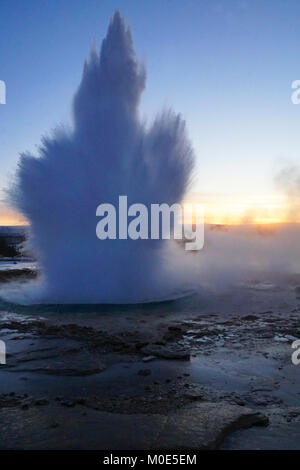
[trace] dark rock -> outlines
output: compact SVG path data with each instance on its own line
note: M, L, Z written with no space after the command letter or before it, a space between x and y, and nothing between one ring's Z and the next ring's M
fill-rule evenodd
M39 406L44 406L49 404L49 400L42 398L43 399L38 399L34 401L34 405Z
M76 400L77 404L81 405L85 405L86 403L86 399L82 398L79 398Z
M148 355L153 355L164 359L177 360L190 360L190 352L185 349L180 348L176 347L166 346L165 347L152 344L144 348L143 349L143 353L144 353Z
M140 371L139 369L138 375L143 376L147 376L151 374L151 370L149 369L141 369Z
M74 407L76 403L74 402L76 401L61 401L61 405L65 407Z
M247 408L223 403L218 403L202 402L183 408L178 411L169 414L162 431L158 434L156 439L152 448L189 450L194 449L200 450L218 448L226 436L235 430L249 427L254 425L263 426L268 425L269 421L267 417L261 413L257 413Z
M259 319L260 318L255 315L248 315L241 318L244 320L249 321L254 321Z
M199 393L201 392L190 390L192 391L189 391L184 393L184 397L189 399L192 400L201 400L203 397L202 393Z
M144 347L146 347L149 343L145 341L143 342L137 342L135 345L135 349L139 351L140 350Z

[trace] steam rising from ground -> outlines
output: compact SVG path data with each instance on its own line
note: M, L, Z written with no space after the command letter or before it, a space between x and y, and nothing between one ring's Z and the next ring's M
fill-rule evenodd
M244 224L237 226L207 226L204 249L197 254L198 274L202 288L207 287L218 290L254 280L275 281L291 278L296 275L299 283L300 267L300 168L296 165L291 165L281 169L275 177L274 181L277 191L285 197L285 203L281 214L288 223L259 225L251 224L245 217ZM251 222L251 213L249 217Z
M274 281L300 273L300 253L299 249L300 231L300 224L276 224L268 226L243 225L219 228L207 227L204 250L197 253L198 277L200 287L219 290L227 289L246 282L260 279L260 281Z
M275 183L279 190L285 194L287 201L287 217L289 221L296 222L300 222L300 168L296 165L289 165L284 168L276 175L275 179Z
M169 248L164 241L137 240L109 240L101 241L96 238L96 207L102 203L111 203L117 207L119 195L128 195L128 205L138 202L148 206L152 203L163 203L171 204L180 202L188 185L193 165L193 153L185 132L185 125L179 116L170 111L163 112L148 130L140 120L138 114L139 101L145 86L145 68L137 62L133 48L131 33L125 26L120 14L116 12L109 26L107 35L103 42L100 55L93 49L89 59L85 64L81 83L74 99L74 125L72 130L58 128L52 137L43 139L38 159L29 154L23 154L20 160L16 183L9 194L13 204L31 223L30 246L39 259L44 275L42 284L30 291L25 291L23 301L61 303L137 302L173 295L174 291L182 287L182 273L171 264L175 258L168 253Z

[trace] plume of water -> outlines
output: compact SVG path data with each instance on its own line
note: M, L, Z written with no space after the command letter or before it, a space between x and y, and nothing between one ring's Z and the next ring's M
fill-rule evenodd
M148 206L152 203L162 203L173 204L181 201L190 179L193 163L193 152L186 136L185 125L180 116L170 111L163 111L149 128L141 121L138 113L140 98L145 86L145 69L136 59L130 30L126 27L120 13L116 12L111 20L106 37L103 41L100 54L93 47L88 61L84 65L83 76L73 104L73 127L69 131L62 127L56 129L51 137L44 138L37 158L29 154L21 155L15 183L10 192L10 201L31 222L29 245L38 258L43 275L42 282L26 293L28 302L70 303L137 302L170 296L179 288L182 278L171 263L166 241L140 240L110 240L100 241L96 236L96 208L101 203L111 203L117 207L119 195L128 195L128 204L139 202Z

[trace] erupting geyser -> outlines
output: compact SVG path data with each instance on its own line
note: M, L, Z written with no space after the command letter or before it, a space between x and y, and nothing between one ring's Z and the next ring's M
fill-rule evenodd
M148 206L152 203L166 203L170 205L181 201L188 184L193 166L193 152L185 133L185 125L179 116L170 111L162 113L149 129L139 120L138 109L141 94L145 86L145 70L137 61L133 48L131 33L125 26L120 14L116 11L109 26L108 33L102 44L100 55L93 49L89 59L85 64L81 83L74 99L74 124L72 130L57 129L51 138L44 138L37 158L25 153L21 156L15 185L10 191L10 198L14 206L26 216L31 223L29 244L40 261L43 278L34 288L28 289L23 296L23 301L58 303L119 303L141 302L171 296L181 285L182 276L169 263L167 242L163 240L110 240L100 241L96 236L96 207L103 202L117 205L119 195L127 195L129 204L138 202Z

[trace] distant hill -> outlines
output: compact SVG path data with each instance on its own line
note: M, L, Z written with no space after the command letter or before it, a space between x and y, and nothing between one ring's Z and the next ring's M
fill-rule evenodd
M1 251L0 256L15 256L19 251L20 247L24 242L26 238L28 227L24 226L0 226L0 243ZM9 253L15 252L15 255L9 254Z
M0 226L0 236L6 236L21 235L25 236L27 232L28 228L27 226Z

